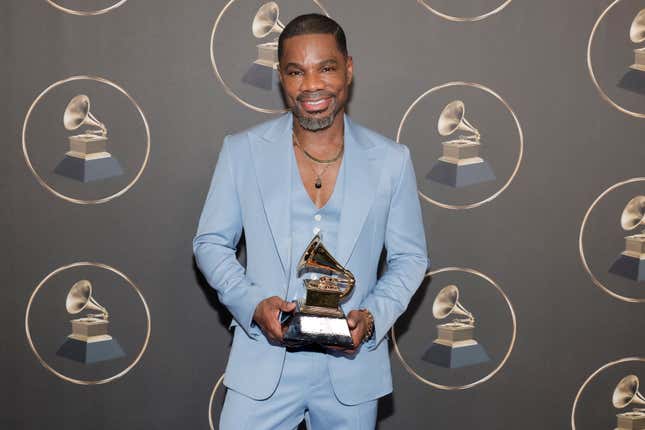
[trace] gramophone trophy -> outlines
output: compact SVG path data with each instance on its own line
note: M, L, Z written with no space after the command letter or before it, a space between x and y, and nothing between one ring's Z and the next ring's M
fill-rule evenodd
M628 375L621 380L617 385L614 390L612 398L612 402L615 408L620 409L624 408L630 405L645 405L645 399L639 391L639 378L634 375ZM639 408L635 408L631 411L617 414L617 426L616 430L641 430L645 429L645 409Z
M453 187L462 187L493 180L495 176L489 164L479 156L481 134L479 130L465 119L465 104L459 100L455 100L446 105L440 115L437 128L440 136L448 136L460 130L471 134L461 135L456 139L442 142L443 154L438 160L427 175L426 179Z
M277 38L284 28L283 24L279 19L279 7L276 2L271 1L262 5L257 11L252 23L252 33L258 39L263 39L271 35L276 35L275 39L269 42L257 44L258 54L257 58L241 80L256 87L268 90L272 89L273 85L277 83L277 78L278 56L277 51L278 45Z
M69 149L64 158L55 169L55 173L83 182L87 182L122 175L123 171L119 163L107 150L107 128L90 111L90 100L88 96L81 94L72 98L66 107L63 118L64 127L69 131L76 130L83 126L95 127L86 130L81 134L69 136Z
M66 306L68 313L76 315L84 311L97 311L98 313L71 320L72 332L57 352L57 355L79 362L87 364L115 359L125 355L120 345L113 337L108 334L108 311L92 297L92 286L89 280L81 280L74 284L67 295Z
M630 28L630 38L633 43L640 43L645 42L645 9L642 9L636 16L633 21ZM634 63L630 67L631 69L643 72L645 69L645 46L640 48L634 49L634 54L635 58Z
M475 319L472 313L467 310L459 301L459 288L454 285L448 285L439 292L434 301L432 311L435 319L443 319L451 315L459 315L466 318L456 318L452 321L437 326L438 337L421 358L429 363L448 368L459 368L473 365L489 361L490 359L483 346L474 339Z
M352 347L353 343L348 324L344 313L340 306L340 302L349 296L355 284L355 279L352 273L339 264L323 245L320 235L316 234L307 247L298 264L297 271L299 277L306 273L315 273L324 275L317 279L305 279L306 299L296 300L296 308L291 316L285 321L286 329L284 336L285 344L294 346L314 343L322 345L331 345L345 347Z
M611 273L636 281L645 281L645 230L640 233L625 237L625 249L613 264L609 270ZM628 202L623 211L621 217L621 226L625 231L633 230L640 226L645 225L645 196L640 195L633 198Z

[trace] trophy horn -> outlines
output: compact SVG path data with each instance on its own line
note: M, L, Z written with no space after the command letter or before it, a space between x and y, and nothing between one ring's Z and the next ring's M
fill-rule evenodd
M80 280L73 285L68 293L66 300L66 308L68 313L73 314L77 314L83 311L95 310L101 313L99 314L87 315L91 317L98 317L107 320L108 318L108 312L106 308L98 303L92 296L92 285L90 281L86 280Z
M628 231L636 228L640 225L645 224L645 196L641 195L633 198L626 205L621 215L621 225L623 229Z
M70 131L75 130L84 125L96 127L101 130L88 130L87 133L94 134L99 134L103 136L107 136L107 130L104 124L97 119L90 111L90 100L88 96L83 94L81 94L72 98L65 109L63 117L63 123L65 128Z
M620 380L620 381L616 386L613 393L612 402L615 408L624 408L630 405L645 405L645 398L639 391L639 378L634 375L629 375Z
M297 266L297 270L298 276L302 276L302 274L312 272L336 276L333 280L335 284L345 287L340 294L339 298L341 299L349 295L353 288L355 283L355 278L353 274L342 266L329 252L323 245L320 234L316 234L305 250Z
M630 38L632 42L636 43L640 43L645 41L645 9L641 9L634 19L630 27Z
M254 36L260 39L268 36L273 33L280 34L284 28L284 24L279 19L279 7L277 3L273 1L271 1L262 5L257 11L252 23L252 31Z
M447 136L460 129L474 134L470 137L478 141L480 137L480 134L477 128L467 121L465 117L465 106L463 101L459 100L454 100L446 105L440 114L437 127L440 135Z
M459 301L459 288L455 285L448 285L441 289L434 301L432 309L433 315L436 319L443 319L451 315L460 315L466 317L467 321L459 321L462 322L466 322L470 324L474 323L475 319L472 313L465 308Z

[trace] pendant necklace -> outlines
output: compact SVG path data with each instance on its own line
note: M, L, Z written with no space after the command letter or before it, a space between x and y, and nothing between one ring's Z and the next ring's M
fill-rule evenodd
M322 177L323 175L330 165L339 159L343 153L344 149L344 144L341 144L341 147L337 155L331 159L326 160L322 160L315 157L308 153L300 144L294 132L293 134L294 144L303 152L306 157L315 162L321 164L325 164L322 170L318 173L313 167L313 165L309 165L316 178L314 185L316 189L322 188Z

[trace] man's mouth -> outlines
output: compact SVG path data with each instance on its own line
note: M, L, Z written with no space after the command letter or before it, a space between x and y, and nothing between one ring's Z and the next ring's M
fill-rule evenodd
M323 112L330 106L333 97L323 97L321 98L310 98L300 99L300 104L304 111L308 113L313 114Z

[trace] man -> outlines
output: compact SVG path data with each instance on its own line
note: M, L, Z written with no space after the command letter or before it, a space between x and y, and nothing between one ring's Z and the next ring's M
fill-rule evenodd
M294 429L305 417L309 429L371 429L375 428L377 399L392 391L386 335L422 281L429 264L414 171L407 148L354 123L344 113L353 74L353 60L347 53L345 35L338 23L322 15L312 14L295 17L280 34L278 51L280 80L291 112L235 135L225 137L193 244L197 264L233 317L235 331L224 382L228 389L220 421L220 429ZM348 319L354 346L350 348L286 348L282 343L283 330L278 314L294 311L293 300L304 296L304 285L295 272L298 261L314 234L321 234L325 248L357 278L353 294L341 305ZM235 251L243 229L245 233L247 261L246 271L237 261ZM384 245L387 252L387 271L377 280L377 265Z

